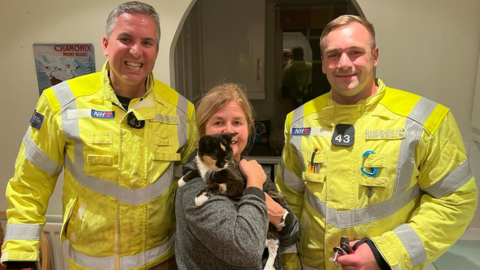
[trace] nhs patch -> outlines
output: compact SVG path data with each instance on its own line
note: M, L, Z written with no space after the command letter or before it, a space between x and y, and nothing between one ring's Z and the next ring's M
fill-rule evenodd
M30 120L30 125L38 130L40 130L43 123L44 117L42 114L37 112L36 109L35 109L33 114Z
M93 110L92 108L91 112L91 116L95 118L102 118L111 119L115 118L115 112L113 111L101 111Z
M292 128L292 135L309 135L311 131L311 128L310 127L306 128L307 127L303 127L301 128Z

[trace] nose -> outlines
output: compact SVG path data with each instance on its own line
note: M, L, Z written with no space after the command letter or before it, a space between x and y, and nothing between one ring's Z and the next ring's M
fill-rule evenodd
M352 62L346 53L342 53L341 57L340 58L337 66L339 67L337 68L344 69L350 67L352 64Z
M140 43L137 42L133 44L130 49L130 55L131 53L134 57L139 58L142 54L142 48Z
M225 128L223 132L224 133L234 133L234 128L232 124L231 123L227 123L225 126Z

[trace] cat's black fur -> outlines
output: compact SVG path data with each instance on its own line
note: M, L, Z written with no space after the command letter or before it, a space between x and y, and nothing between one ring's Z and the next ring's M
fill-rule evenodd
M194 162L194 166L196 170L191 171L184 176L179 182L180 187L190 180L200 175L208 185L199 193L195 199L196 206L201 206L211 195L222 195L230 198L237 199L241 197L246 186L246 181L242 174L239 166L239 162L232 158L233 152L230 145L239 133L231 133L229 134L223 134L207 135L200 138L198 150ZM263 259L263 264L267 269L266 263L277 255L278 245L278 231L276 227L269 223L269 227L267 235L268 257ZM283 196L277 189L275 185L268 177L263 187L263 191L267 193L272 199L286 209L287 205ZM269 246L268 240L274 240L274 246ZM274 263L269 261L269 265Z

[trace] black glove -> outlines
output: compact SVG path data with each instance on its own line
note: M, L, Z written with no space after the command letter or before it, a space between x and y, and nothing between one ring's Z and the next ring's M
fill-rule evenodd
M8 261L4 262L6 269L31 269L35 270L36 268L36 262L32 261Z

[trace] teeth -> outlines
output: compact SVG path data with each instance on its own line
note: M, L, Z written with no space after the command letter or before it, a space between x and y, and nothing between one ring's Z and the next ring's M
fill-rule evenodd
M124 63L130 67L134 68L138 68L137 69L141 67L143 65L140 63L126 62Z

